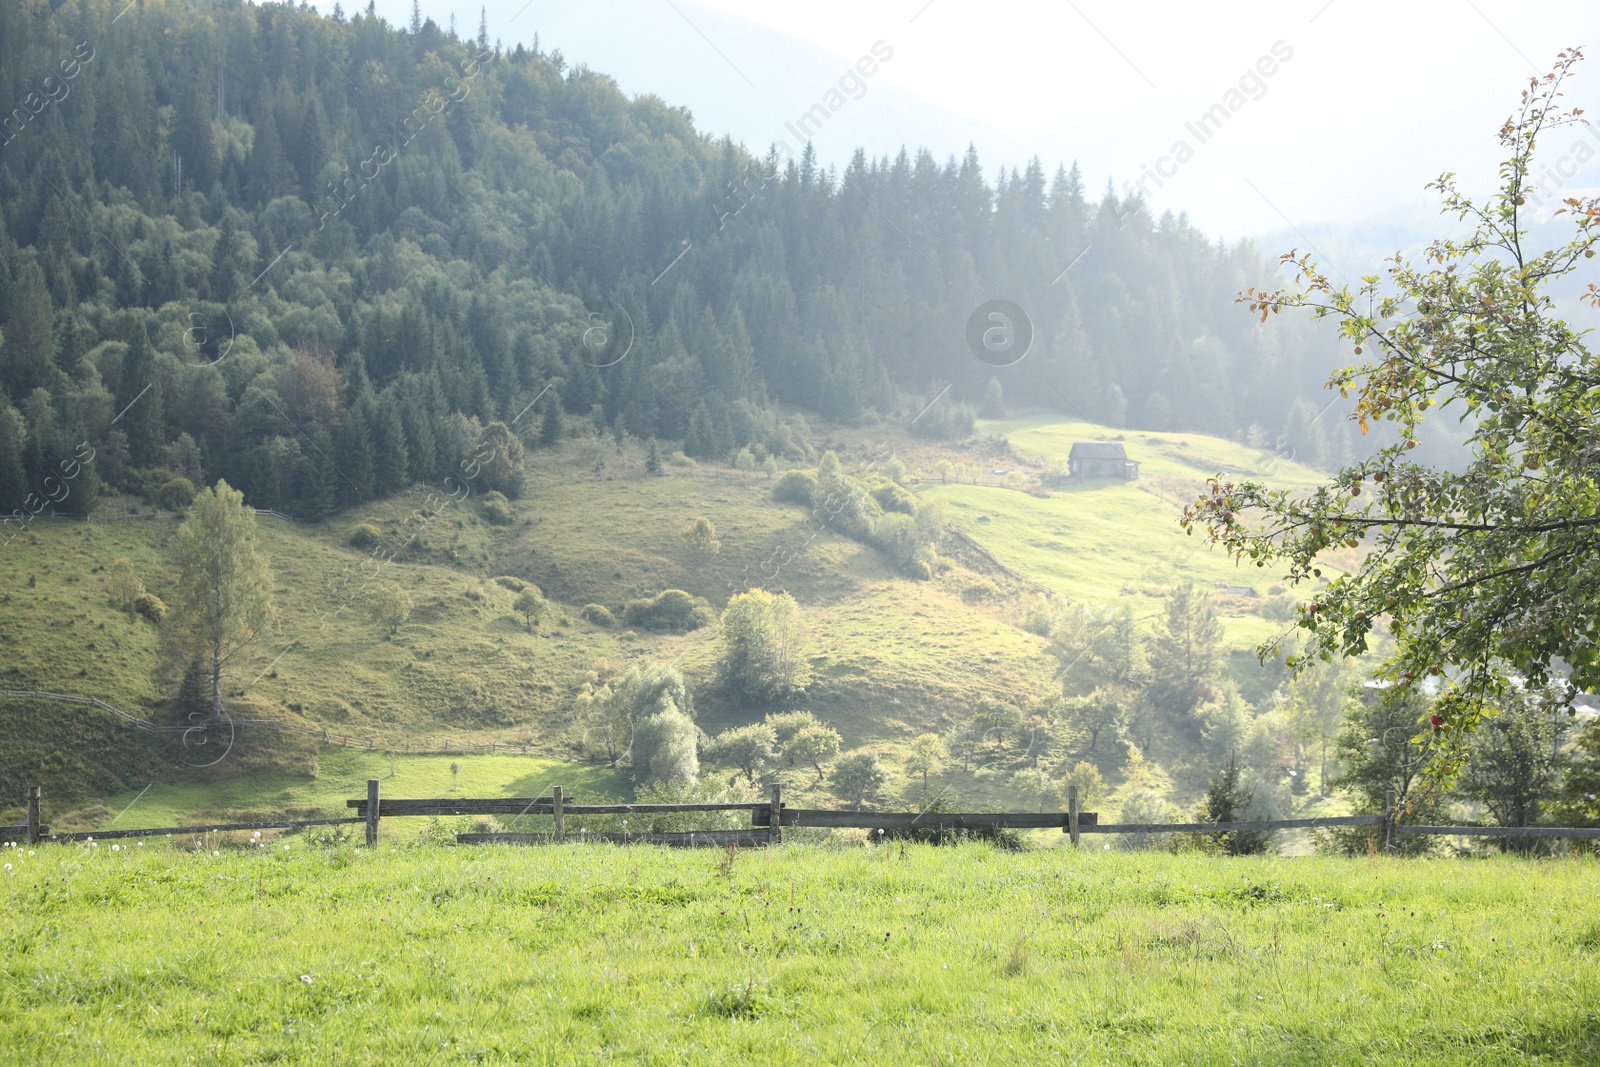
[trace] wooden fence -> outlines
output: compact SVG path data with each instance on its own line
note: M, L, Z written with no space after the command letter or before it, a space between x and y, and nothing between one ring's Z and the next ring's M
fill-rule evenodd
M781 786L772 785L769 800L725 803L579 804L568 802L562 786L553 786L550 795L530 798L382 799L379 779L369 779L367 797L346 800L354 815L343 818L207 824L147 829L53 833L40 820L41 787L29 788L26 823L0 827L0 838L59 842L247 830L364 824L367 845L378 844L381 818L444 816L551 816L554 825L550 832L459 833L455 839L462 844L502 843L531 844L571 841L660 844L676 847L758 847L780 843L783 827L858 828L874 831L979 831L1059 829L1077 846L1083 834L1219 833L1355 826L1380 826L1385 849L1393 850L1397 836L1409 834L1520 838L1600 839L1600 828L1406 825L1391 792L1385 814L1228 822L1100 823L1097 813L1079 811L1076 787L1069 786L1066 812L901 812L790 808L782 803ZM748 811L751 828L648 832L568 830L567 816L638 816Z

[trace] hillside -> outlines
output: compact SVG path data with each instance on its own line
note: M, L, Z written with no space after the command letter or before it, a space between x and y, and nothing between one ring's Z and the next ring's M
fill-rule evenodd
M229 677L230 711L372 739L380 749L489 742L526 745L541 758L573 758L572 696L588 672L650 662L675 663L696 687L700 726L710 732L759 719L770 707L731 703L716 686L716 627L678 635L595 625L579 609L599 603L618 616L629 599L679 587L720 607L750 584L786 590L799 600L808 629L812 684L779 707L805 707L842 731L847 747L869 745L886 754L892 774L909 739L923 732L951 733L984 697L1026 706L1052 695L1060 665L1028 620L1046 589L1062 601L1133 606L1147 632L1168 588L1180 581L1269 584L1209 552L1173 555L1195 544L1176 528L1177 494L1205 468L1261 467L1268 455L1203 435L1134 435L1126 444L1145 467L1138 483L1091 482L1048 490L940 483L932 472L953 460L984 479L999 461L1036 474L1088 429L1035 416L983 426L1008 437L979 436L953 445L835 427L828 438L848 458L888 445L907 463L906 483L924 498L946 501L951 526L940 547L946 565L931 581L909 580L876 549L817 525L803 508L772 501L769 475L676 461L647 476L643 445L586 436L539 454L507 522L491 522L476 498L416 518L426 491L360 508L320 526L261 515L257 533L275 574L280 624ZM90 521L38 521L0 556L1 637L10 649L0 686L97 696L134 713L167 722L176 680L163 666L158 628L110 605L108 561L123 556L157 596L174 580L166 552L177 518L112 520L114 504ZM3 769L12 792L50 766L57 792L117 809L151 781L215 780L218 775L315 774L315 745L254 736L216 771L202 772L101 712L85 708L8 703L7 734L18 741ZM1245 602L1218 596L1235 675L1265 693L1277 680L1254 662L1253 645L1285 624L1262 616L1271 598ZM413 614L393 635L368 615L372 588L388 581L410 592ZM1005 774L981 767L942 780L977 799L1017 802ZM515 577L539 584L553 604L532 633L512 609ZM680 535L694 515L711 519L722 543L720 554L698 561ZM349 541L365 525L381 531L379 547L358 551ZM1304 468L1282 468L1278 477L1309 480Z

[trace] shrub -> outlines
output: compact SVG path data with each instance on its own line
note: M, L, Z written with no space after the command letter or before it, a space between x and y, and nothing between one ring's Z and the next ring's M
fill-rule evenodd
M667 589L652 598L640 598L629 601L624 608L623 618L627 624L657 631L682 632L696 630L712 623L716 617L708 602L681 590Z
M871 489L871 496L886 513L893 512L914 515L916 511L917 501L914 495L894 482L889 482Z
M743 471L753 471L757 465L754 455L748 447L739 448L733 459L733 465L735 469Z
M347 542L350 546L363 551L369 551L379 546L382 537L381 532L376 526L369 524L359 524L352 532Z
M507 525L513 521L514 515L508 499L504 494L497 491L492 491L484 495L480 508L480 512L485 520L495 525Z
M687 456L682 451L676 451L667 460L668 465L675 467L687 469L698 469L699 465L695 459Z
M521 593L529 588L530 583L519 577L510 575L502 575L491 579L498 585L514 593Z
M134 611L138 598L146 592L143 582L134 574L130 560L124 557L117 557L112 563L108 580L111 603L120 609L130 613Z
M817 483L816 475L804 470L791 470L779 477L771 490L771 498L776 501L800 504L804 506L811 506Z
M613 613L603 605L591 603L585 605L580 611L580 617L594 625L605 628L615 627L616 619Z
M1000 591L994 582L985 579L967 585L962 591L961 595L963 600L971 605L1000 598Z
M167 605L157 596L148 592L143 592L134 600L134 610L153 623L160 624L163 620L167 612Z
M197 491L193 483L187 478L180 476L167 480L157 491L155 495L157 505L164 510L183 511L189 507L193 501Z

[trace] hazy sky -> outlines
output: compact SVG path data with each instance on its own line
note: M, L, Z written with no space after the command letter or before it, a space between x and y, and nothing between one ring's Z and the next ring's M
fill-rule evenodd
M1093 192L1149 175L1143 186L1156 209L1183 210L1215 236L1280 236L1293 228L1324 234L1358 223L1369 234L1375 221L1396 232L1433 229L1437 210L1422 185L1448 168L1475 190L1493 183L1497 133L1529 78L1567 45L1600 45L1600 3L1582 2L1307 0L1245 5L1170 3L807 0L803 3L687 0L495 0L486 12L491 40L531 42L612 75L629 94L652 92L691 110L702 129L731 135L756 150L793 137L788 126L844 82L845 102L813 136L822 159L842 165L858 145L879 156L926 144L941 158L976 143L988 178L1037 154L1048 168L1077 159ZM1600 186L1599 130L1556 131L1544 142L1551 165L1568 156L1567 190ZM423 11L444 23L453 11L464 36L477 29L479 6L424 0ZM1599 52L1570 87L1569 101L1600 103ZM875 46L892 54L869 77L850 81L848 70ZM396 23L408 18L410 0L390 0L378 9ZM1227 118L1199 128L1198 119L1220 103Z

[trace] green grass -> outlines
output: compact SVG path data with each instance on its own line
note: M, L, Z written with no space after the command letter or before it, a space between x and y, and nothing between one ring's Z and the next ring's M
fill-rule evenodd
M984 848L790 846L738 855L585 845L540 848L318 847L284 837L259 850L178 852L159 845L5 851L12 870L0 872L0 1063L568 1064L572 1063L1191 1064L1593 1064L1600 1055L1600 951L1595 862L1228 859L1090 849L1004 854Z
M1204 435L1131 431L1123 435L1129 457L1140 462L1140 479L1134 483L1099 478L1065 486L1046 499L995 487L933 483L922 488L925 494L946 500L953 520L1005 565L1048 588L1075 600L1130 605L1141 618L1161 612L1163 601L1145 590L1190 581L1208 589L1217 583L1252 586L1263 598L1279 576L1272 570L1241 566L1198 536L1189 536L1178 525L1183 503L1195 497L1209 474L1217 473L1260 478L1279 488L1301 488L1321 479L1315 471L1244 446ZM1101 439L1105 431L1087 424L1034 417L982 423L983 431L1004 435L1022 456L1065 462L1075 441ZM1286 624L1253 613L1222 617L1230 641L1235 648L1252 648L1282 631Z
M349 816L346 799L366 797L367 779L379 778L384 799L525 796L548 795L550 786L561 783L570 795L600 802L623 797L627 785L616 772L598 767L519 755L396 755L392 761L381 753L335 748L320 755L317 777L263 774L204 783L153 784L147 789L129 790L106 799L105 805L118 815L98 823L101 829L136 829L191 824L198 820L268 821L288 812L299 818L328 818ZM451 763L459 763L460 773L452 776Z

